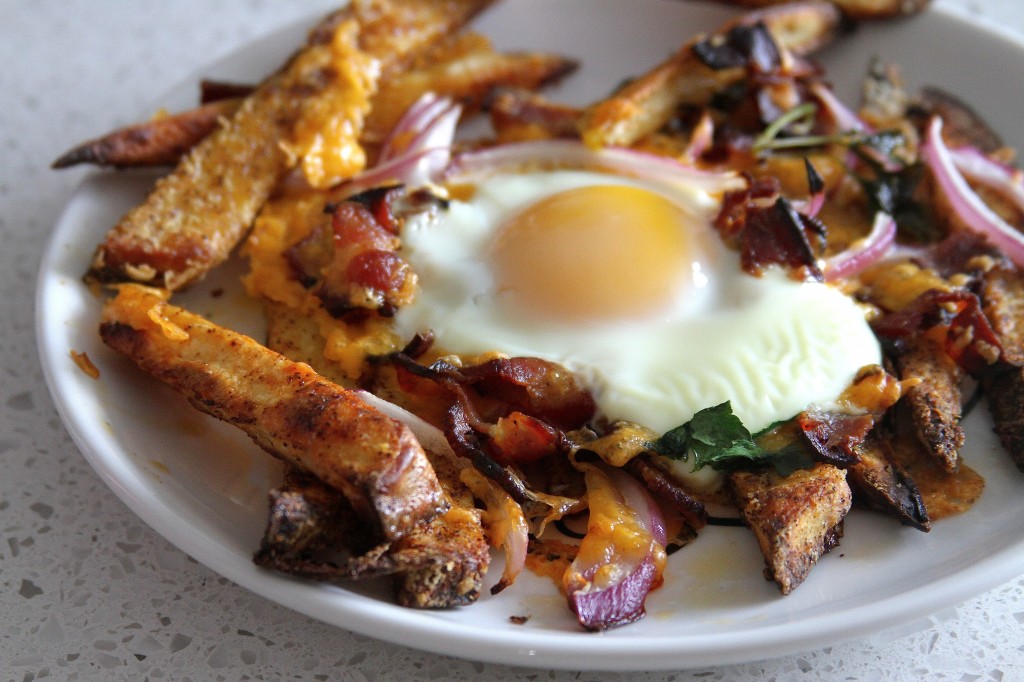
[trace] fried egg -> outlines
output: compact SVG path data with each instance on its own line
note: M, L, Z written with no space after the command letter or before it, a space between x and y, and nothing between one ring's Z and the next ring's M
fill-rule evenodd
M404 337L431 329L440 348L466 357L491 352L548 359L569 368L593 393L600 415L611 420L629 420L661 433L688 421L696 411L730 400L735 413L752 432L793 416L809 406L832 404L862 366L880 362L879 347L859 305L828 285L795 281L779 270L755 277L742 272L738 254L724 246L711 223L721 200L703 189L656 183L589 170L553 170L541 172L499 173L478 182L463 198L453 198L447 210L409 220L403 229L403 254L419 277L420 289L414 302L397 311L394 329Z

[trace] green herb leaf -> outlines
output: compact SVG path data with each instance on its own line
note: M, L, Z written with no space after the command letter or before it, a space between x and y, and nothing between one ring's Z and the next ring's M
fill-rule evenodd
M732 411L731 405L728 401L719 405L703 409L696 413L690 421L665 433L659 440L652 444L652 449L667 457L688 461L692 454L695 470L707 465L714 466L726 460L740 458L755 461L763 458L765 454L757 445L750 433Z
M651 445L651 449L664 456L684 461L693 460L694 470L707 466L726 471L752 466L772 465L782 476L813 465L813 456L796 442L776 450L767 450L758 444L757 439L785 422L778 422L753 435L749 431L732 411L731 403L727 402L698 411L690 421L667 432Z

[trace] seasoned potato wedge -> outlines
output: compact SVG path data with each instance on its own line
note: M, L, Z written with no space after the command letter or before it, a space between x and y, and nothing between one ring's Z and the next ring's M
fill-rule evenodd
M421 446L408 428L365 404L353 392L329 382L304 364L291 361L250 339L167 302L160 291L139 285L123 285L117 296L106 303L99 333L104 342L186 397L197 409L239 427L266 451L310 473L343 494L362 517L378 526L382 537L396 540L447 508L450 504Z
M354 3L326 18L311 34L306 47L246 98L227 124L200 142L169 176L160 180L145 201L123 217L98 248L85 279L92 282L136 281L177 289L200 277L225 259L249 227L256 214L280 179L302 160L295 155L308 152L306 168L328 176L361 169L357 140L380 72L395 68L417 51L442 38L489 4L489 0L377 0L367 3ZM328 128L337 134L329 146L335 162L324 162L323 151L306 129L314 126ZM345 105L331 115L335 122L320 121L329 104L343 99Z
M799 470L783 478L773 471L761 473L737 472L729 475L737 505L741 510L745 522L755 534L766 563L765 576L776 583L783 594L788 594L804 581L819 558L835 546L842 535L842 522L852 505L852 496L844 470L825 464L817 464L813 468Z

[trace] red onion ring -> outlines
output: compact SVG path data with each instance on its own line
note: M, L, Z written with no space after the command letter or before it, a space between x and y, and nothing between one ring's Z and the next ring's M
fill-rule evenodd
M402 184L414 188L422 187L435 182L449 165L456 128L462 111L460 106L448 98L443 98L427 93L411 106L389 135L383 146L379 161L376 165L340 186L350 195L388 184Z
M993 211L970 186L955 164L953 156L942 138L942 119L936 115L929 123L924 141L921 147L921 156L930 169L940 190L946 197L952 210L966 228L983 235L1018 266L1024 266L1024 236Z
M825 281L833 281L851 276L860 272L883 258L894 246L896 234L896 223L892 216L880 211L875 214L871 230L868 235L856 241L847 249L826 260L822 268Z
M1024 212L1024 172L1017 168L991 159L976 147L949 148L955 167L968 179L992 189L1010 201Z
M845 104L826 86L819 81L810 85L809 90L822 106L832 119L838 132L846 132L867 133L872 132L869 126L851 109Z
M582 626L590 630L601 630L635 621L643 616L646 596L660 581L661 567L657 555L664 551L666 539L665 523L657 504L637 481L619 469L595 464L587 464L588 490L595 475L601 483L612 487L622 506L633 515L629 522L641 536L646 535L649 539L648 548L615 546L614 542L602 552L583 552L591 532L582 540L580 553L567 571L565 582L568 602ZM593 540L607 546L610 539L601 537Z

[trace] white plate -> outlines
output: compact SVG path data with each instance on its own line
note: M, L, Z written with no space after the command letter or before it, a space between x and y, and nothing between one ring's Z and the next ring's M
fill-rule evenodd
M1024 572L1024 496L1020 495L1021 476L994 442L982 408L969 418L967 460L985 475L989 486L979 504L967 514L937 524L929 535L904 528L878 516L855 511L849 516L842 545L822 560L799 590L784 599L761 575L762 563L751 534L740 528L709 527L695 543L670 558L664 587L650 596L645 620L598 635L580 632L551 582L527 575L497 597L485 596L472 607L431 613L400 608L390 603L386 582L336 588L291 579L255 568L250 559L265 524L266 492L279 475L277 465L239 433L196 413L174 394L141 375L101 345L96 334L99 300L79 282L95 244L121 213L144 195L153 175L96 172L72 197L46 251L38 286L38 343L48 383L68 430L94 468L135 513L182 550L242 586L312 617L381 639L460 657L536 667L587 669L660 669L738 662L806 650L895 625L954 604ZM551 48L583 59L583 68L554 96L579 104L598 97L622 79L654 63L695 32L716 27L731 11L723 7L664 0L559 0L507 0L478 23L503 48ZM970 101L1020 149L1024 144L1016 116L1024 108L1019 89L994 85L991 75L1024 72L1024 45L936 9L912 20L862 29L822 56L842 94L850 100L872 56L903 64L909 84L939 83ZM220 270L183 298L185 305L222 323L259 335L259 309L240 294L237 263ZM261 40L204 72L203 76L252 80L274 67L301 39L303 27L293 27ZM71 350L87 352L103 373L99 381L87 378L68 357ZM195 94L192 78L159 104L187 107ZM511 624L509 616L530 616L524 625Z

